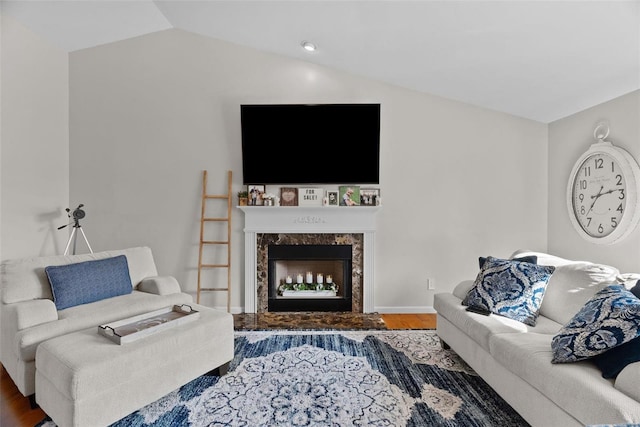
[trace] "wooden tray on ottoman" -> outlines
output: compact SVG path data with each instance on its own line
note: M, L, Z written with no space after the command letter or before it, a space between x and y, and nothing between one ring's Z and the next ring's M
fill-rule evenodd
M135 341L139 339L169 328L182 324L193 321L199 318L200 313L192 308L188 305L185 304L181 305L175 305L140 315L98 326L98 332L118 344L122 344Z

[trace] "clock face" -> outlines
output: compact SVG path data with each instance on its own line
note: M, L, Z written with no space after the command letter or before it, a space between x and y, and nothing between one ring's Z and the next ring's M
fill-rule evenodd
M584 232L594 238L604 238L614 232L622 220L627 208L627 183L620 165L613 157L605 153L596 153L586 158L579 166L573 178L571 199L575 218Z

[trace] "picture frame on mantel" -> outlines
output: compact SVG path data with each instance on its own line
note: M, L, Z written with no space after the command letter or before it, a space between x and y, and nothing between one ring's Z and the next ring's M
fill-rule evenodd
M280 206L298 206L298 189L294 187L280 187Z
M337 191L327 191L327 206L338 206L339 198L339 192Z
M322 198L323 200L324 189L320 188L298 188L298 206L322 206Z
M376 188L361 188L360 193L360 206L378 206L380 198L380 189Z
M339 186L339 206L360 206L360 187L356 185L351 185L347 186Z
M248 185L247 188L248 196L248 200L249 206L263 206L263 196L265 192L265 185Z

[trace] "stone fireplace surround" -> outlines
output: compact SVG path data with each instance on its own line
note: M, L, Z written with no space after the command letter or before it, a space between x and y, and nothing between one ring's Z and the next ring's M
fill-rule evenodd
M261 246L266 251L265 243L275 240L285 244L309 242L313 235L329 234L333 236L315 236L322 242L330 240L354 244L353 275L353 284L354 309L359 312L370 313L374 311L373 291L374 287L375 217L380 207L366 207L362 206L350 207L286 207L238 206L245 213L245 313L265 312L267 307L266 256L260 253Z
M362 234L338 234L332 233L296 234L290 233L272 234L262 233L257 235L257 312L268 312L268 251L269 245L351 245L352 264L351 285L351 312L362 313L362 276L363 266L362 257L363 251L362 246L363 238Z

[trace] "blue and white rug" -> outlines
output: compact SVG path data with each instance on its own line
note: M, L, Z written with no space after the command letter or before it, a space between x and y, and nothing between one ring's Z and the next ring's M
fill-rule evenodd
M119 421L112 427L227 426L257 427L262 426L478 426L525 426L529 425L451 350L443 350L434 331L417 330L397 331L236 331L235 356L228 373L223 377L203 376ZM44 421L43 427L53 426L52 421Z

